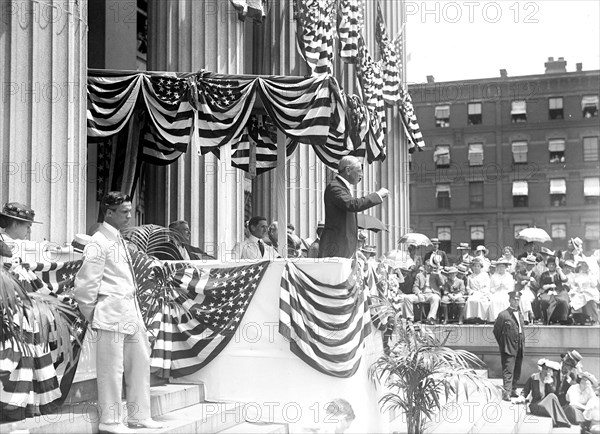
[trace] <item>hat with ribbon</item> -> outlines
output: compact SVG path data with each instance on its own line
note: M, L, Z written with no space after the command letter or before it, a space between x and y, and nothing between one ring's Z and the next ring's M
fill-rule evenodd
M1 210L0 215L11 218L16 220L34 223L41 223L34 220L35 212L28 206L17 202L13 202L4 204L2 211Z
M555 254L555 252L547 248L542 246L540 250L540 253L546 255L550 256L554 256Z
M469 243L460 243L458 247L457 246L457 250L471 250Z
M485 252L485 255L487 255L489 254L489 250L483 245L478 245L475 250L477 252L481 252L479 251Z
M502 257L495 261L496 263L496 265L501 265L510 266L511 264L511 262L507 259L503 257Z
M531 265L535 265L537 264L537 260L535 256L533 255L529 255L523 259L523 262L526 264Z
M431 238L430 240L432 244L440 244L439 238Z
M576 367L577 365L583 358L579 352L575 350L571 350L566 353L563 359L563 363L571 367Z
M582 248L583 250L583 242L581 238L579 237L573 237L575 238L570 238L570 240L574 247L581 250Z
M458 273L463 274L467 274L469 270L467 265L463 263L462 263L458 265L457 269Z
M589 380L595 388L598 384L598 380L597 379L592 373L586 371L578 375L582 378L585 378Z

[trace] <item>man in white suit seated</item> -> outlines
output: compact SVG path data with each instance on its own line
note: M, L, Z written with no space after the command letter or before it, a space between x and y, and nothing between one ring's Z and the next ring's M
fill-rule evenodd
M266 218L261 216L255 216L250 219L248 225L249 235L240 243L236 244L232 252L233 260L272 260L280 256L272 246L267 245L264 241L269 226L268 226Z
M84 260L75 280L75 298L83 315L96 333L96 365L98 389L98 410L100 417L99 432L118 433L131 433L136 432L124 425L121 415L123 409L121 404L123 375L125 376L127 408L135 410L128 415L126 422L132 426L155 429L162 428L161 424L151 419L150 398L150 348L145 327L136 297L136 284L129 252L119 230L129 224L132 208L129 196L120 192L110 192L102 199L101 206L105 216L103 223L94 234L84 250Z

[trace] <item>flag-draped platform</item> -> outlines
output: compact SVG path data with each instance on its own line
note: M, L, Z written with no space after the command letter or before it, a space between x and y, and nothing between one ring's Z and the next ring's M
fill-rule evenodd
M209 398L218 400L235 399L246 403L252 417L274 422L285 422L302 426L314 425L317 419L324 420L326 404L337 398L347 399L357 416L352 428L360 432L386 432L386 415L381 414L378 406L379 392L368 377L368 368L382 352L381 334L372 327L366 316L364 292L355 291L347 283L352 274L352 261L335 257L335 262L306 259L290 262L276 260L269 265L233 338L214 360L196 373L180 378L180 382L202 382L206 384ZM344 378L332 373L324 373L328 366L332 370L349 363L354 373ZM291 341L279 331L286 328L296 329ZM291 295L285 290L286 282L295 288L300 295ZM343 328L345 323L352 323L353 327ZM328 291L319 295L319 287ZM297 321L288 321L291 314ZM290 279L290 272L296 276Z

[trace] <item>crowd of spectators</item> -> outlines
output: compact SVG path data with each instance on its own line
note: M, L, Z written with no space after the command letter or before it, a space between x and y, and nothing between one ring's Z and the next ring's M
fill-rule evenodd
M572 238L566 251L554 251L542 246L536 253L533 242L526 244L524 253L515 258L512 247L505 247L500 257L494 260L488 257L489 251L484 245L477 246L472 255L468 244L458 245L463 252L455 261L449 260L446 254L439 250L439 240L432 238L433 249L421 259L414 246L409 246L407 259L399 263L383 259L379 271L385 270L385 282L380 287L380 292L389 299L399 315L411 321L425 321L431 325L438 322L479 323L493 323L500 312L509 306L509 291L520 291L520 309L525 319L525 324L598 325L599 315L600 289L599 257L597 252L589 257L583 254L581 238Z

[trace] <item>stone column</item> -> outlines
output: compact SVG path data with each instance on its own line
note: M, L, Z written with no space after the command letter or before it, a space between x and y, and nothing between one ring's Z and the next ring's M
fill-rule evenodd
M59 243L71 242L75 233L85 231L86 119L87 35L87 0L10 0L2 3L0 13L0 83L1 87L0 133L1 177L0 202L15 201L30 204L36 212L36 219L44 225L33 225L32 240L46 239Z
M149 46L147 67L150 71L195 72L201 69L224 74L242 74L246 72L244 68L245 34L246 26L252 26L251 20L245 23L238 20L237 14L230 1L214 0L149 0ZM175 163L167 167L161 181L167 194L163 197L147 195L159 198L154 204L147 201L147 207L165 207L164 225L176 219L185 219L189 221L192 234L192 243L225 260L225 252L232 249L236 241L243 239L244 203L244 173L230 166L230 150L222 148L220 160L211 154L201 157L192 145L187 152ZM150 171L160 172L150 167Z

